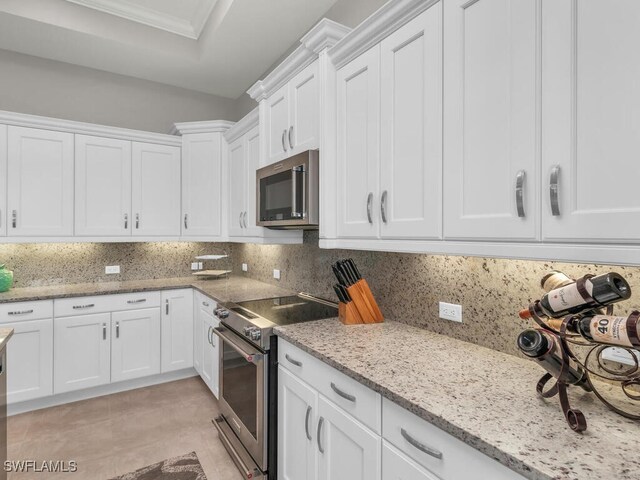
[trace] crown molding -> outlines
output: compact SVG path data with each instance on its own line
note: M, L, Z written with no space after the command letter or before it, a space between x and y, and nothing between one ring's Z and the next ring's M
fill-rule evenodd
M324 18L323 18L306 34L302 38L300 41L306 48L318 54L324 49L333 47L336 43L349 33L352 29L334 21Z
M226 131L235 125L235 122L220 120L215 120L213 121L204 121L186 122L176 123L168 134L173 135L180 135L204 133L217 133Z
M234 126L225 131L223 135L228 143L232 142L239 138L253 128L258 127L259 119L259 107L256 107L244 117L233 125Z
M375 45L408 22L441 0L390 0L335 44L329 51L329 55L336 68L340 68Z
M181 146L181 139L173 135L169 135L93 124L60 119L4 111L0 111L0 124L65 132L134 141L175 146Z
M251 98L259 102L269 96L284 85L292 77L316 60L321 50L332 46L349 31L348 27L327 19L322 19L300 40L301 45L295 50L280 64L262 80L257 81L247 92Z

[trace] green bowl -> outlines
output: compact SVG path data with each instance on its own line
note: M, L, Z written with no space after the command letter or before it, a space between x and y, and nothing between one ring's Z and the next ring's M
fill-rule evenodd
M4 265L0 265L0 292L6 292L12 287L13 283L13 272L4 268Z

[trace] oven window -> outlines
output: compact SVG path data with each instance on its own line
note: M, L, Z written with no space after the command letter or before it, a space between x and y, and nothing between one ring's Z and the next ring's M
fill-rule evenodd
M223 349L223 371L222 375L223 387L223 394L224 398L228 404L253 437L257 439L257 384L258 366L245 360L245 358L239 354L224 341L220 343Z
M292 219L292 190L293 186L292 175L292 170L288 170L260 179L260 221L267 221L288 220Z

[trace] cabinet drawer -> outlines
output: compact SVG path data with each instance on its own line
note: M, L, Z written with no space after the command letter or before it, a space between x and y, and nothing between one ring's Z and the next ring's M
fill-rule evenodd
M124 310L156 307L160 307L160 292L142 292L134 293L111 295L84 296L55 300L54 309L56 317L62 317L86 314L100 313Z
M0 304L0 323L24 321L29 320L52 318L53 316L53 301L49 300L42 300L44 301L20 302Z
M333 368L316 358L289 343L282 341L279 346L279 363L320 392L320 393L378 434L381 432L381 395Z
M392 444L408 456L443 480L456 480L460 478L467 478L470 472L474 472L474 478L490 478L494 480L520 480L524 478L515 472L426 421L420 418L387 399L382 400L382 415L383 419L382 432L383 438Z

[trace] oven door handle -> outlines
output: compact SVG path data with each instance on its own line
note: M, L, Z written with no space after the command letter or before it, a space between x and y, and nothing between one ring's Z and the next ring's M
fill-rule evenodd
M231 336L224 332L228 331L219 327L214 327L212 330L213 333L219 337L222 341L226 343L230 346L238 353L244 357L247 361L256 365L263 360L263 356L261 352L255 351L250 351L246 350L243 346L233 340Z

